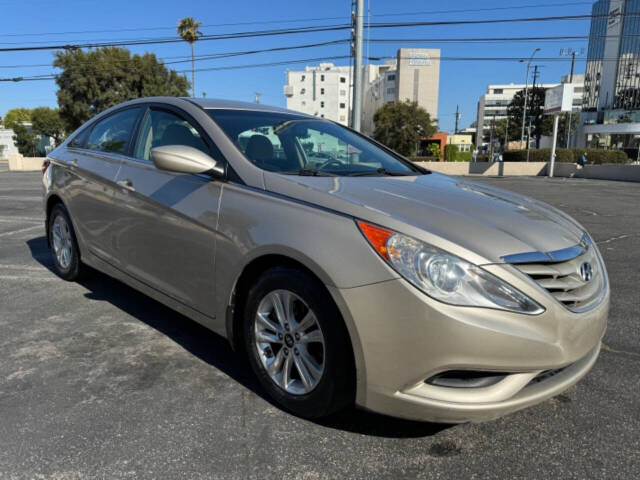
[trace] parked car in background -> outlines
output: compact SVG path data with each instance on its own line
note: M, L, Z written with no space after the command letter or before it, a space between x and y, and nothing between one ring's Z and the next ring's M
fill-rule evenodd
M581 379L596 361L608 314L609 290L606 270L594 241L576 221L547 205L514 193L427 171L370 139L330 121L267 106L206 99L150 98L126 102L99 114L76 131L48 156L43 178L47 236L57 270L64 279L77 280L89 265L122 281L228 338L235 349L246 356L264 389L284 408L302 417L322 417L354 403L362 408L411 419L451 422L488 420L533 405L562 392Z

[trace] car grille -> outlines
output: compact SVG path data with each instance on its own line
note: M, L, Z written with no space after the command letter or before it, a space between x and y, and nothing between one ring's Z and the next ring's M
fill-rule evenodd
M547 259L539 257L537 261L530 261L512 264L535 281L569 309L573 311L583 311L595 305L601 298L604 293L606 278L596 250L586 235L580 245L567 250L543 254ZM592 276L586 280L584 270L590 268Z

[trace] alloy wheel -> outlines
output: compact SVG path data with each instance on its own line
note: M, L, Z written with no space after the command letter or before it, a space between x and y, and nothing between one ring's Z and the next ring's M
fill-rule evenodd
M54 221L52 229L52 239L54 252L59 265L64 270L68 269L72 261L72 247L73 249L72 238L70 228L66 220L62 215L57 215Z
M266 295L260 302L256 313L254 325L254 339L255 347L262 364L271 380L280 388L293 395L304 395L312 391L321 379L325 366L325 341L323 333L315 314L299 296L288 290L274 290Z

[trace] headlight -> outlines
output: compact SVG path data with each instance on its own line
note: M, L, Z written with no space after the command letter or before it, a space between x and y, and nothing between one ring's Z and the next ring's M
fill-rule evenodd
M380 256L405 279L434 299L453 305L492 308L527 314L538 314L543 312L544 308L521 292L485 270L435 247L413 238L358 220L358 225L365 237Z

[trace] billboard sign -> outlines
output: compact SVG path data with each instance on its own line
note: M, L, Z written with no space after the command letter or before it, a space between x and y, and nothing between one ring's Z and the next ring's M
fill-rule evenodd
M545 93L545 97L544 114L547 115L562 112L572 112L572 107L574 92L574 85L564 83L555 87L547 89Z

